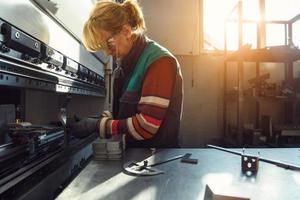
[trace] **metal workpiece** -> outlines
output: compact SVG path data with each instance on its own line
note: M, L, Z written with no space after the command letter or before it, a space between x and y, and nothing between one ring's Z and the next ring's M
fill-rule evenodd
M153 153L148 149L127 149L121 161L92 161L86 167L57 198L58 200L63 199L132 199L136 200L155 199L173 200L192 199L203 199L205 194L205 189L207 185L215 194L227 196L248 198L252 200L263 200L267 199L278 200L287 199L292 200L296 200L300 199L300 173L297 171L287 170L268 163L260 163L258 173L254 176L248 177L241 172L241 161L240 156L213 149L161 149ZM182 163L179 159L156 166L165 173L153 176L132 176L125 173L122 168L123 164L133 160L139 161L148 160L149 165L179 155L183 155L187 153L191 153L192 157L199 160L197 165ZM300 164L300 151L297 149L247 149L247 153L254 154L259 151L262 156L278 160L284 160L296 164Z

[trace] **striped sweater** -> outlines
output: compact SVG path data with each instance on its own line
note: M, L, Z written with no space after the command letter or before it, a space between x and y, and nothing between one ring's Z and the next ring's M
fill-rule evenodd
M114 135L118 133L127 134L127 139L136 140L143 140L152 138L155 134L159 128L161 123L164 118L167 109L169 105L170 100L175 79L175 73L174 62L166 57L164 57L157 60L149 66L149 70L145 76L141 94L142 94L137 106L137 113L133 116L126 119L118 120L113 120L109 118L112 116L106 116L101 119L100 124L100 137L104 138L106 134L107 135Z
M132 84L132 88L139 88L135 86L141 83L141 86L136 93L135 89L130 89L130 82L127 91L122 97L129 106L132 104L135 108L130 109L131 114L127 118L117 119L112 119L110 115L106 115L99 121L99 132L101 138L106 138L118 134L126 134L126 142L145 141L153 139L157 135L162 124L167 116L167 112L170 106L170 102L172 101L172 96L174 96L174 87L178 73L177 62L173 57L162 54L162 55L150 63L143 75L143 80L139 80ZM182 99L177 99L181 102L182 102ZM180 108L178 112L182 112Z

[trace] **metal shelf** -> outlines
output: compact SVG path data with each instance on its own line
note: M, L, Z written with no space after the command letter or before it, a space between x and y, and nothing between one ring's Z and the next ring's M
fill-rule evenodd
M281 45L283 46L275 46L266 48L256 49L242 48L239 50L233 53L228 55L226 60L229 61L234 61L253 62L284 62L282 63L289 62L293 62L299 60L300 60L300 50L297 48L286 45Z
M290 123L295 121L295 113L294 109L296 104L300 102L300 98L296 97L272 96L252 96L250 93L246 94L244 80L244 66L245 62L251 62L255 63L255 74L256 78L260 77L260 64L265 62L280 63L284 63L284 80L289 81L293 80L293 68L294 62L300 60L300 49L295 47L293 43L293 24L300 19L300 14L287 21L267 21L264 19L265 13L263 8L261 11L261 18L259 22L252 22L256 23L257 31L257 49L251 49L249 45L244 45L243 40L243 24L250 22L243 20L242 3L240 0L229 15L225 23L230 22L232 19L231 14L237 11L237 18L236 22L238 31L238 50L234 52L230 52L227 48L227 31L225 27L225 49L224 72L224 111L223 115L224 123L224 140L231 140L235 141L237 146L243 146L244 138L243 125L245 121L245 104L247 100L253 100L255 104L255 118L251 120L251 124L253 120L254 129L262 128L260 122L261 115L260 111L261 101L274 101L283 102L285 109L284 119L285 123ZM265 37L266 32L265 28L266 24L274 24L274 23L283 25L285 34L284 45L279 46L265 47L266 38ZM230 91L227 87L227 82L229 79L227 70L233 62L235 62L237 67L237 80L236 89ZM234 102L236 105L236 116L235 120L230 122L228 115L229 112L227 106L230 102ZM236 129L234 138L231 138L231 134L230 127L234 127ZM264 1L260 1L260 7L264 7Z

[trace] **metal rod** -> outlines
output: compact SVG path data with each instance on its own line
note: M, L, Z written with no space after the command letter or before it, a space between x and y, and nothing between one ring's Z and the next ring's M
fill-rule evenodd
M293 164L288 163L276 160L269 159L261 157L259 157L259 160L267 163L272 164L285 169L296 170L300 170L300 166ZM221 147L213 145L208 144L207 147L208 147L219 150L230 153L241 156L243 155L243 153L236 151ZM252 156L254 155L249 155L249 154L247 155Z
M241 156L243 154L237 151L232 150L225 148L213 145L208 144L207 147L208 147L219 150L230 153Z
M287 37L288 44L289 46L293 45L293 24L292 23L288 23L288 39Z
M300 14L297 15L291 19L290 18L289 23L294 23L300 19Z
M267 24L286 24L290 23L289 21L277 20L263 20L260 22ZM242 22L245 23L251 23L255 24L259 22L256 20L242 19ZM237 23L238 21L238 19L228 19L227 22L233 22Z
M165 163L175 160L179 159L184 157L184 155L180 155L173 157L163 161L159 161L153 164L147 165L151 167L159 165Z

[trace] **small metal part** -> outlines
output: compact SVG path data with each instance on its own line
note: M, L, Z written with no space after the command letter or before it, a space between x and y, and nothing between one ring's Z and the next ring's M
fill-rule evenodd
M67 95L65 101L64 101L62 106L58 115L59 120L61 123L64 129L64 144L65 148L67 148L69 141L69 137L70 137L67 132L67 119L66 108L69 103L70 102L72 97L69 95Z
M250 173L252 176L252 174L256 174L258 170L259 164L259 158L254 156L246 155L243 154L241 157L241 166L242 172L246 174Z
M7 46L6 48L6 45L2 44L0 46L0 50L2 53L6 53L10 52L10 50Z
M146 160L142 163L144 164L143 167L147 167L148 165L148 161Z
M27 54L22 54L21 56L21 60L22 59L26 61L29 61L30 60L30 56Z
M39 43L37 42L34 43L35 48L39 49L37 48L39 48Z
M18 39L20 38L20 33L19 32L15 32L15 38Z
M196 164L198 163L198 159L192 159L190 158L192 154L190 153L186 153L188 154L185 154L181 160L181 162L185 163Z

